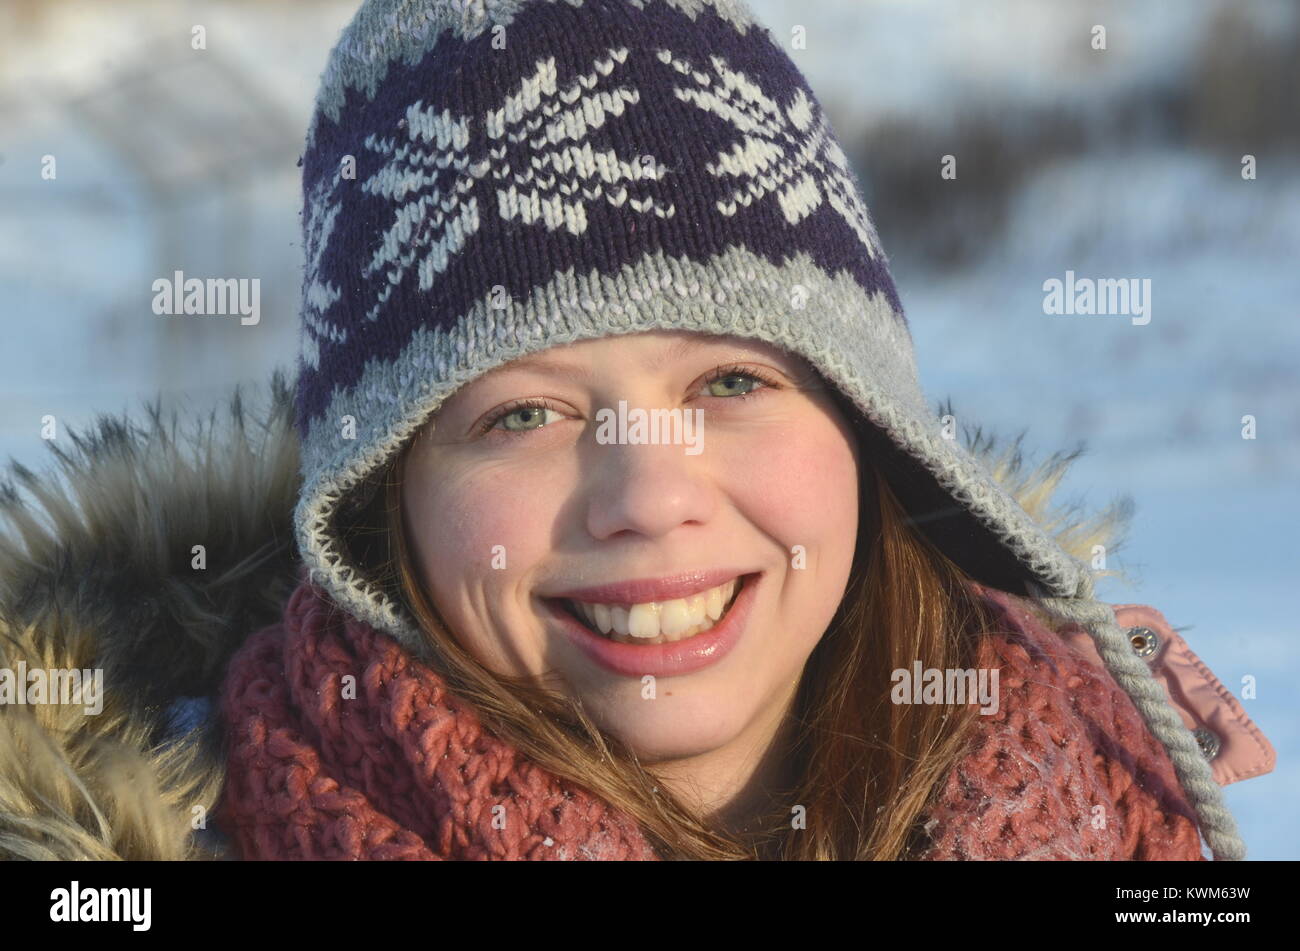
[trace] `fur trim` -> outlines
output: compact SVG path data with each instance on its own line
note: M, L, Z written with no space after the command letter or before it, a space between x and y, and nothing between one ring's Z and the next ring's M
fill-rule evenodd
M1069 555L1090 565L1097 545L1105 549L1107 566L1113 563L1111 556L1121 550L1133 516L1134 506L1131 496L1121 496L1099 511L1090 513L1080 502L1062 502L1056 495L1072 463L1086 452L1083 444L1071 450L1058 450L1032 469L1026 469L1023 446L1028 431L1023 431L1001 446L999 438L979 426L962 429L962 443L986 465L1000 484L1032 518L1046 529ZM1112 577L1129 580L1122 568L1093 569L1093 578ZM944 402L938 413L960 419L949 400Z
M77 705L0 706L0 765L0 785L0 857L35 859L197 859L221 855L192 831L196 817L212 813L224 779L223 741L216 723L201 723L181 741L168 734L165 710L178 697L215 695L230 656L250 634L276 621L298 578L299 561L291 525L300 483L298 438L293 427L292 386L279 370L271 378L266 410L252 414L237 387L223 416L215 412L178 433L178 411L147 403L145 424L102 415L89 436L68 432L69 451L51 441L58 471L41 476L12 461L12 477L0 485L0 668L103 669L104 709L90 717ZM1087 518L1077 504L1058 508L1054 499L1063 475L1082 450L1056 454L1027 471L1021 449L1023 433L1000 450L997 440L977 428L963 431L963 440L1034 519L1045 525L1070 554L1089 561L1095 543L1114 554L1132 511L1127 500ZM198 544L207 564L196 568Z
M249 634L279 619L282 604L297 580L291 518L299 484L297 440L292 425L292 388L278 371L270 383L270 409L259 418L248 411L238 387L219 421L217 412L180 433L175 409L165 418L159 402L147 406L145 425L102 415L89 436L67 432L68 450L51 441L58 472L39 476L14 461L12 479L0 484L0 515L8 523L0 534L0 667L103 669L103 711L93 717L75 705L0 706L0 808L0 857L59 859L169 859L201 857L204 851L190 834L193 817L212 811L224 777L220 737L206 724L184 744L162 742L164 709L175 697L215 694L228 658ZM205 565L197 568L195 546L201 545Z

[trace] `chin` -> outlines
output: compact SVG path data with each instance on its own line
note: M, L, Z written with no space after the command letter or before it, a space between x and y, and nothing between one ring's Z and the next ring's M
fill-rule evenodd
M672 688L674 696L666 696L662 681L655 700L635 698L613 706L590 706L595 720L604 732L616 736L630 747L644 763L683 759L714 752L735 741L740 735L753 712L730 708L720 709L715 698L705 697L693 702Z

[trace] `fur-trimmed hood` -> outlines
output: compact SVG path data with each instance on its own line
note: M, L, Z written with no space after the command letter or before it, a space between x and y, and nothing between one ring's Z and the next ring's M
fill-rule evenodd
M227 408L198 419L150 403L145 421L102 416L90 434L66 433L49 444L57 459L57 471L38 474L12 462L13 479L0 487L0 509L8 523L0 537L0 667L103 669L102 711L90 717L77 705L0 707L0 856L42 859L185 859L205 856L202 804L216 804L224 773L221 738L214 722L201 722L188 743L168 742L178 698L215 696L230 656L250 634L277 620L298 578L291 519L299 484L298 443L292 424L292 385L277 371L258 412L236 388Z
M40 859L190 859L221 856L220 840L207 834L206 817L219 798L225 772L222 730L211 716L189 716L218 691L228 661L249 635L279 620L286 599L300 579L292 516L300 484L298 439L293 426L293 388L284 371L276 371L253 409L237 387L226 409L197 418L150 403L144 421L102 416L90 434L67 433L49 444L57 465L43 474L11 462L12 476L0 488L0 670L103 670L102 709L89 716L81 704L0 705L0 857ZM1056 488L1077 452L1057 453L1030 472L1023 464L1019 439L1004 446L977 430L962 437L1026 511L1076 557L1091 557L1094 544L1116 551L1131 510L1123 501L1095 515L1054 503ZM1218 682L1188 650L1186 667L1165 670L1165 683L1185 723L1208 723L1234 751L1231 768L1214 766L1220 784L1271 770L1273 749ZM1157 611L1130 604L1134 618L1185 648ZM1215 697L1213 706L1179 697L1191 675Z

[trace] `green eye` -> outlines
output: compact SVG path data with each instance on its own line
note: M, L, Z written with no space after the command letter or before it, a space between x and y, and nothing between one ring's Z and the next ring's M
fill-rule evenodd
M756 388L755 384L764 383L760 379L748 373L737 373L733 372L708 382L710 387L717 387L726 385L743 387L739 390L732 389L728 392L713 392L712 395L721 397L725 396L746 395L752 392Z
M554 411L542 406L530 406L517 407L503 414L495 421L504 423L503 428L509 432L526 432L541 428L544 424L555 421L547 419L547 414L557 415ZM511 421L518 421L519 425L511 425Z

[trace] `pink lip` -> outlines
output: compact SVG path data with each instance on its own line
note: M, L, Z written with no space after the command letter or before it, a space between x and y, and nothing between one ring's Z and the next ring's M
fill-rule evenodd
M726 615L710 629L685 640L654 645L625 644L593 633L569 614L559 601L547 599L543 603L566 637L598 665L618 675L639 678L648 674L658 677L678 676L692 673L721 660L735 647L745 629L752 609L761 575L755 574L747 577ZM697 590L704 590L715 585L710 583Z
M603 585L541 594L544 598L564 598L592 603L634 604L685 598L721 585L738 577L753 572L733 569L688 570L675 575L654 579L639 579Z

